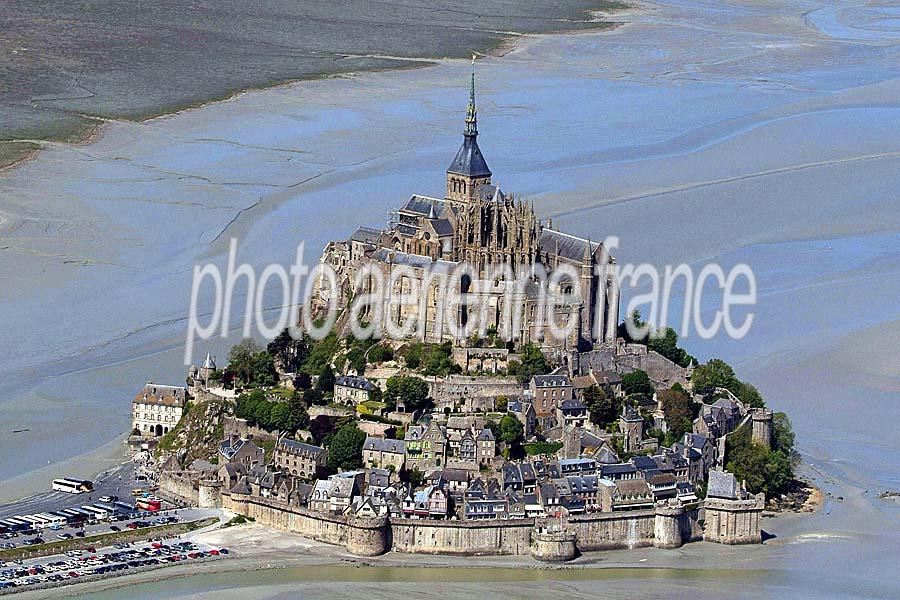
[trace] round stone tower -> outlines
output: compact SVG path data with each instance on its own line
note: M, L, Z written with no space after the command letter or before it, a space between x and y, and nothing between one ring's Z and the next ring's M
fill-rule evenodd
M360 556L375 556L383 554L389 550L389 536L390 526L386 517L366 518L351 517L348 522L348 534L346 544L347 551L352 554Z
M221 482L214 479L201 479L198 484L198 506L201 508L216 508L221 507Z
M752 439L762 444L767 448L771 448L772 444L772 431L773 411L762 408L754 409L751 415L752 423Z
M572 531L549 531L545 529L535 528L531 534L531 554L535 559L546 562L562 562L574 559L576 552L576 533Z

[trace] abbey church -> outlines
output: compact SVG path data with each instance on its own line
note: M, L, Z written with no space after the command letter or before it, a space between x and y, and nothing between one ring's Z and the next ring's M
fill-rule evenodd
M428 289L424 316L418 308L397 306L391 317L401 319L406 311L415 312L425 323L419 337L431 343L452 339L434 296L437 292L427 273L447 272L464 262L480 279L475 288L486 308L480 315L501 332L504 321L517 323L511 336L524 343L533 342L562 355L592 349L596 344L615 341L618 318L618 290L616 278L597 265L615 263L602 244L561 232L536 218L532 204L515 198L492 183L492 173L479 147L473 70L462 145L446 170L446 191L443 199L414 194L392 216L384 229L360 227L347 240L328 243L321 260L336 271L341 294L336 303L341 310L359 290L350 290L356 272L364 263L379 269L387 281L393 268L402 264L421 278L419 289ZM557 340L536 326L538 289L537 279L515 289L513 296L508 283L493 276L500 266L518 277L531 273L538 264L548 273L564 264L577 274L577 281L563 280L556 291L571 301L556 304L553 317L559 324L575 318L577 325L565 340ZM321 284L316 291L315 303L323 307L329 299ZM519 311L521 318L509 321L510 306ZM408 292L413 282L403 281L397 291Z

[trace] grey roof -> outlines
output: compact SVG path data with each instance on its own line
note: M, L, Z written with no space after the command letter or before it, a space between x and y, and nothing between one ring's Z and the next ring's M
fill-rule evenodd
M404 212L408 212L424 216L427 216L432 213L440 215L444 208L444 202L440 200L433 198L417 195L413 195L400 210Z
M478 441L494 441L495 437L492 431L488 428L484 428L478 435Z
M540 241L540 251L552 255L556 255L558 249L559 256L570 260L579 262L583 260L588 240L544 227L542 230ZM593 254L599 246L599 243L591 242L591 253Z
M646 456L633 456L631 461L637 469L641 471L654 470L658 469L658 466L656 462L653 458Z
M586 407L580 400L576 399L565 399L560 405L561 410L566 411L585 411Z
M381 234L381 231L372 228L360 226L351 236L349 240L367 243L376 243Z
M495 185L481 184L476 186L476 197L484 201L492 201L503 202L506 198L502 191Z
M627 463L618 463L612 464L600 465L600 471L603 476L625 473L633 473L637 471L634 465Z
M452 235L454 231L452 223L447 219L436 219L430 222L435 231L439 236L448 236Z
M387 439L368 436L364 443L363 450L370 450L403 454L405 453L405 446L402 440Z
M619 457L609 447L604 445L597 451L595 455L595 459L598 463L603 464L613 464L619 462Z
M337 385L370 391L374 390L375 386L368 380L362 377L344 376L338 376L334 384Z
M463 143L447 170L448 172L473 177L477 177L490 176L492 173L488 167L477 143L476 136L472 135L465 135Z
M536 387L561 387L570 386L571 382L567 376L561 375L534 375L533 380Z
M709 474L707 497L727 499L737 499L738 487L735 476L731 472L711 470Z
M373 253L372 260L388 263L407 265L416 268L430 269L433 265L446 268L448 270L458 264L456 262L440 260L435 261L429 256L411 254L385 248L382 248Z
M278 442L278 446L285 450L294 454L308 454L314 456L316 456L324 451L324 448L290 439L282 439Z

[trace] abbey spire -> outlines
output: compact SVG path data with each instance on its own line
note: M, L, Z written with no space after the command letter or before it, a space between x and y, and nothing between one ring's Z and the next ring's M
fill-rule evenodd
M475 59L473 55L469 100L466 113L463 143L447 170L447 188L446 197L449 201L459 203L468 203L474 198L477 186L491 183L491 173L477 143L477 113L475 101Z
M474 56L473 56L469 102L467 108L464 133L465 136L477 136L477 114L475 102L475 87Z

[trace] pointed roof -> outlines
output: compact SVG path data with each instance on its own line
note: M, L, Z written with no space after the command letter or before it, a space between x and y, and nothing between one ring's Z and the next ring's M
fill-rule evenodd
M203 363L201 367L205 369L216 370L215 358L208 352L206 358Z
M463 144L457 153L447 171L451 173L472 177L478 177L491 176L491 172L477 144L477 114L475 102L475 88L474 57L473 55L470 95L465 121L464 138Z

